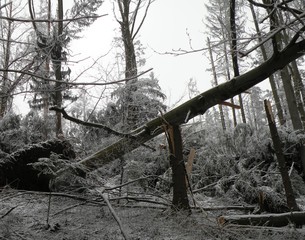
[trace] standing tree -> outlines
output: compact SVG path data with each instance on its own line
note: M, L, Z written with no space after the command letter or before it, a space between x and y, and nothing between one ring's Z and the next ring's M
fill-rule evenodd
M120 26L121 34L121 39L123 43L124 47L125 71L125 79L131 78L137 76L138 70L135 47L135 40L144 22L151 4L153 0L138 0L134 1L128 0L117 0L118 7L120 16L120 19L116 18ZM126 129L131 129L137 126L139 113L140 112L139 107L135 101L135 97L137 90L137 84L138 79L134 78L133 80L126 82L125 100L126 118ZM141 7L145 7L144 15L142 17L138 22Z
M32 21L33 28L36 34L36 67L35 71L36 75L33 79L34 83L33 88L42 98L36 98L37 94L31 103L32 107L44 108L44 116L46 120L48 117L48 109L49 105L56 105L61 108L64 99L75 100L75 97L70 94L68 86L65 82L69 81L71 69L63 64L67 61L67 45L71 39L77 37L77 33L85 27L89 26L98 16L94 13L102 3L102 1L96 0L89 3L85 3L81 0L75 1L73 6L70 11L67 12L69 21L64 19L64 9L63 0L57 0L56 9L57 9L56 14L52 20L52 1L50 0L41 3L41 8L42 16L45 17L43 13L47 10L47 20L36 20L33 0L28 0L29 11ZM56 131L56 136L63 134L61 113L56 113ZM50 68L50 63L52 63L52 71Z
M234 77L236 77L240 75L238 60L238 56L237 37L236 16L236 1L234 0L230 0L230 25L231 49L232 63L233 67ZM241 94L238 95L239 99L239 102L241 109L242 122L245 123L246 123L246 118L244 109L243 104L243 102Z
M0 77L0 119L4 117L4 116L12 105L14 94L18 88L27 78L25 73L33 66L34 62L31 58L31 48L27 41L27 37L26 32L21 24L14 22L14 19L21 10L20 2L18 1L10 2L12 1L3 1L0 10L0 37L0 51L2 56L0 63L1 74Z

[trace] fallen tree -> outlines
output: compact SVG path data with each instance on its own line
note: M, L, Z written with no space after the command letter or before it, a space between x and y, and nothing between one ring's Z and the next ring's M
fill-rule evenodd
M297 226L300 226L305 224L305 212L289 212L287 213L273 214L251 215L239 215L221 216L217 219L219 224L222 225L231 224L246 225L263 226L267 226L280 227L285 226L291 223Z
M164 132L163 123L166 122L172 125L180 125L187 122L198 115L203 114L210 108L217 104L221 104L226 100L231 98L243 92L264 80L277 71L281 69L294 60L304 55L305 47L305 40L297 41L302 31L300 30L292 39L290 43L281 51L275 52L271 58L255 68L241 75L236 77L225 83L219 85L191 99L161 116L154 119L123 137L116 142L78 162L82 166L86 167L88 171L92 171L141 146L142 144ZM65 168L57 172L58 175L65 171Z
M75 154L70 143L66 141L63 141L56 139L36 144L29 145L15 152L0 159L0 187L3 187L7 185L19 189L30 190L49 191L49 183L53 176L48 174L45 174L36 169L35 169L29 164L37 163L39 159L44 158L49 158L52 153L59 154L66 159L75 159Z

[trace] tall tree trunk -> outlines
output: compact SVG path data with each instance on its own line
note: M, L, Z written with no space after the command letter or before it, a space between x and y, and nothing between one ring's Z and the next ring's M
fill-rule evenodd
M224 49L226 70L226 74L229 82L230 78L231 80L230 72L228 56L227 52L227 48L226 41L224 41ZM236 112L235 108L232 108L233 124L235 128L237 125L237 121ZM235 105L234 98L231 98L230 100L232 105Z
M215 86L218 86L218 81L216 72L216 68L215 68L213 56L211 47L210 40L208 37L207 39L209 51L210 60L211 62L213 75ZM221 122L223 131L225 132L226 130L226 126L225 119L223 111L222 105L218 105L220 114Z
M237 35L235 18L236 14L236 4L235 0L230 0L230 16L231 44L231 51L234 74L234 77L236 77L240 75L239 70L238 60L237 49ZM246 123L246 118L244 109L243 102L241 94L238 95L238 96L241 109L241 114L243 123Z
M284 67L284 68L280 70L280 73L282 80L287 103L293 127L295 130L303 128L301 119L298 110L295 95L291 81L291 78L287 66ZM276 27L281 25L276 9L272 10L268 8L267 7L267 11L270 16L270 29L271 31L275 29ZM276 53L283 49L283 43L285 40L284 41L283 36L281 33L277 33L272 39L273 47L274 52ZM263 0L264 4L274 4L274 0Z
M271 88L277 111L277 115L279 119L280 125L284 125L286 121L284 117L280 99L278 93L274 78L274 76L270 74L269 81ZM256 15L252 4L250 2L250 7L257 35L258 35L258 39L260 43L262 42L262 38L260 29L258 23ZM265 61L268 59L267 53L265 48L263 44L261 44L260 47L262 54L264 62Z
M305 96L305 95L303 95L305 91L303 81L302 83L302 78L299 71L296 61L292 61L289 65L290 65L290 70L289 68L294 84L294 90L295 98L297 106L301 119L303 127L304 129L305 125L305 119L304 102L302 101L302 97L301 95ZM288 34L286 30L282 30L281 38L286 45L289 43L289 38ZM279 12L279 24L283 25L284 24L284 20L281 12Z
M285 191L287 203L288 208L292 211L299 211L299 209L297 205L293 191L292 186L289 175L288 174L285 157L283 152L282 149L282 144L279 137L276 126L274 117L272 111L271 105L269 101L265 99L264 103L270 130L273 143L277 159L278 164L282 179Z
M48 133L49 117L49 94L43 94L43 113L44 123L45 125L43 129L43 135L45 140L49 139L48 138L49 132ZM48 56L46 56L45 63L45 77L48 78L50 77L50 57ZM47 0L48 2L48 12L47 16L49 21L51 20L51 0ZM51 29L51 22L48 22L47 25L47 39L50 39ZM46 80L45 84L48 84Z
M0 107L0 119L3 118L7 110L10 96L9 87L8 71L4 71L3 73L1 90ZM5 70L8 70L10 58L11 50L11 45L12 25L12 21L8 20L7 30L7 34L4 52L4 66L3 66ZM7 6L9 6L9 16L11 19L12 15L12 3L11 3Z
M292 81L288 70L288 68L286 65L280 72L281 77L285 94L287 103L288 105L288 109L291 119L293 127L295 130L302 129L303 127L302 123L297 106L296 98L295 95L291 81Z
M62 45L60 41L60 36L62 36L63 32L63 21L59 21L57 27L56 40L55 45L52 50L53 56L53 60L52 58L54 68L55 76L56 80L61 81L63 80L62 75L61 67L62 65L61 63L62 59ZM60 109L62 105L62 85L60 82L56 82L55 85L55 103ZM61 114L57 112L56 115L56 136L63 134L62 127L62 119ZM58 0L58 20L63 20L63 0Z
M137 64L135 51L133 39L134 39L131 31L130 14L130 0L117 0L118 2L119 9L121 16L121 21L119 21L121 31L122 39L124 45L125 61L125 78L130 78L136 76L138 71L137 68ZM126 82L126 107L126 130L130 130L136 126L138 121L138 107L134 101L134 95L137 90L136 82L137 84L137 79L132 79L134 80ZM138 11L137 9L134 11Z

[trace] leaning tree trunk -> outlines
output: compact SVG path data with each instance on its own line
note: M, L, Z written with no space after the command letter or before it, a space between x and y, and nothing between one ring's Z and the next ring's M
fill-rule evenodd
M301 40L301 41L288 45L284 50L275 54L269 59L257 67L231 80L200 94L165 114L161 117L158 117L135 130L131 132L130 137L124 137L113 144L95 153L80 161L79 164L86 166L90 172L105 164L110 162L131 151L137 148L147 141L152 139L163 132L162 123L163 125L165 119L170 125L180 125L195 117L200 114L202 114L210 108L245 91L269 77L271 74L284 67L292 61L302 56L303 56L305 48L305 40ZM59 174L66 170L63 170L57 173Z

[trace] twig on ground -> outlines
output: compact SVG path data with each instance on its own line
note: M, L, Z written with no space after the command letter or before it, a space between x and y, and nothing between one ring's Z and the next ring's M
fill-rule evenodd
M76 204L73 205L63 209L53 214L52 213L52 217L60 214L61 213L66 211L77 207L80 206L84 205L88 203L88 201L84 201L86 202L83 202Z
M138 178L122 184L112 187L105 187L105 191L106 189L107 191L112 190L123 187L124 186L131 184L138 181L143 180L154 177L157 178L162 179L162 178L156 175L149 175L147 176Z
M120 219L114 210L111 204L110 203L110 202L107 195L104 191L106 190L101 188L100 193L103 199L107 205L111 213L118 224L122 234L125 240L128 240L127 235L124 230L123 227L122 223Z
M19 206L14 206L16 207L13 207L9 210L3 215L0 217L0 219L2 219L6 216L16 208Z
M48 199L48 205L47 214L46 225L49 226L49 218L50 214L51 202L51 198L52 196L50 192Z

